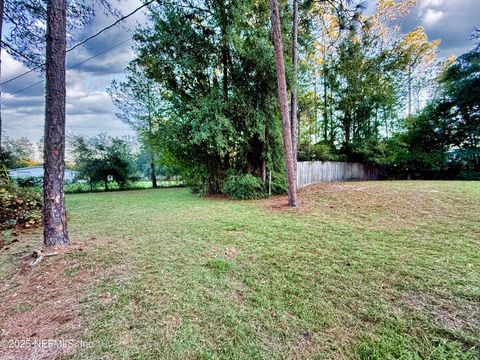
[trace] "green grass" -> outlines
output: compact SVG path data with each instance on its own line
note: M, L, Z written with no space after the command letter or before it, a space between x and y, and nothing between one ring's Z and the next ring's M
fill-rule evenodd
M75 359L186 359L318 358L401 359L472 359L480 357L480 182L369 182L326 186L317 191L305 190L300 197L306 200L301 211L270 209L268 200L242 202L194 197L187 189L166 189L105 193L67 195L70 218L69 228L72 242L90 244L87 250L71 255L72 266L62 274L67 279L73 279L85 269L96 269L80 301L82 314L87 320L83 339L94 343L93 347L79 350L71 356Z

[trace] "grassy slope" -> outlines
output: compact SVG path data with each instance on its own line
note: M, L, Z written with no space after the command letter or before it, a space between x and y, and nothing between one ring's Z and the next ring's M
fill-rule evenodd
M79 350L73 357L94 359L106 354L113 359L126 358L354 358L473 358L479 355L480 337L480 182L371 182L327 186L303 192L305 210L298 212L270 209L268 201L239 202L196 198L186 189L172 189L68 195L71 237L77 243L94 237L95 246L75 256L74 265L63 276L72 278L83 269L100 267L102 276L90 282L86 295L80 299L83 314L89 319L84 338L93 342L93 348Z

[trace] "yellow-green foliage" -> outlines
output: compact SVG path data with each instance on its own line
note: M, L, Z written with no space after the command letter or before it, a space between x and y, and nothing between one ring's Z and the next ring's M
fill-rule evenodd
M1 171L0 176L0 230L17 226L26 227L31 227L37 225L41 220L41 215L42 203L41 194L37 191L25 189L20 187L9 178L5 171Z

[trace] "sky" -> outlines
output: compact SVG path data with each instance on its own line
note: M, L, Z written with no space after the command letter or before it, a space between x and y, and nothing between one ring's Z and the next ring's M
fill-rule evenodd
M105 90L114 79L122 79L124 69L133 58L132 41L129 40L106 53L67 71L67 132L92 136L104 132L112 136L134 135L133 131L120 121L115 114L117 110ZM430 40L441 39L439 56L443 58L451 55L459 56L473 46L468 38L474 26L480 26L480 0L418 0L417 5L401 23L402 31L407 32L418 26L423 26ZM43 134L44 112L44 83L40 84L14 95L11 94L40 80L38 74L32 73L2 86L2 115L4 135L12 138L27 137L32 143L36 144ZM119 25L109 30L68 54L67 59L67 67L78 63L130 38L135 27L146 20L145 12L139 12ZM2 55L2 82L27 70L22 64L14 60L3 50ZM92 23L85 27L77 37L83 39L112 23L114 19L105 15L99 10ZM140 0L122 0L116 5L123 14L127 14L140 5ZM375 6L376 1L367 0L370 10Z

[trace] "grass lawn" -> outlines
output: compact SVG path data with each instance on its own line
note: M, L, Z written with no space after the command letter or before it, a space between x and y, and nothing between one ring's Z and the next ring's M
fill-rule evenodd
M24 268L22 256L41 244L40 230L24 233L1 252L0 279L0 317L1 339L82 339L87 346L70 349L0 349L0 356L16 358L48 358L63 351L69 359L228 359L276 358L385 359L472 359L480 357L480 182L406 182L354 182L313 186L301 190L302 208L293 211L285 207L286 197L242 202L192 196L188 189L166 189L67 195L72 245L30 269Z

